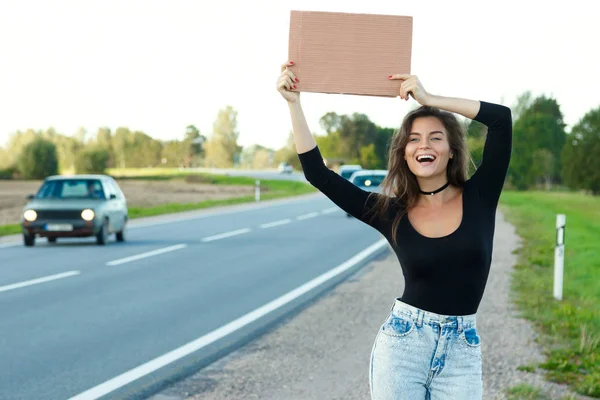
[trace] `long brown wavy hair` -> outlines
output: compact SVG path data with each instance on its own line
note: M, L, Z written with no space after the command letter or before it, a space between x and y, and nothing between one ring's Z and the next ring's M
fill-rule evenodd
M413 123L419 117L435 117L439 119L446 129L449 145L453 158L449 159L446 171L448 181L452 186L463 187L467 179L469 162L471 158L467 147L464 130L454 114L435 108L427 106L421 106L406 115L399 130L392 136L389 147L388 168L388 174L382 183L382 195L370 193L378 198L373 206L374 217L379 217L383 219L389 219L392 204L400 205L401 212L395 214L392 226L392 235L393 243L397 245L397 229L401 219L410 209L415 206L420 194L418 182L415 175L411 172L404 157L406 148Z

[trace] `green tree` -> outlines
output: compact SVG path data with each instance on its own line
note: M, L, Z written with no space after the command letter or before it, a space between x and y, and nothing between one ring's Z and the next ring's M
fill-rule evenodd
M204 145L206 141L206 137L201 134L199 130L193 125L187 125L185 135L183 142L184 152L184 163L183 161L185 167L191 167L201 165L204 152Z
M379 169L381 166L381 161L376 153L375 148L375 144L371 143L370 145L364 146L360 148L360 162L364 169Z
M375 142L378 130L376 125L364 114L357 113L353 113L351 117L342 116L341 121L340 136L342 149L347 157L349 163L357 163L360 159L360 148Z
M569 135L561 155L562 159L562 167L561 174L565 183L570 187L574 189L582 189L591 191L595 195L600 195L600 106L586 113L583 117L572 129Z
M255 144L244 148L240 156L239 165L245 168L268 168L272 166L271 154L272 152L271 150L261 145Z
M471 120L469 124L468 123L467 134L467 138L471 138L478 139L485 138L487 135L487 126L486 126L475 120Z
M387 168L388 161L389 147L392 138L395 132L394 128L387 128L377 127L377 133L374 142L375 148L375 152L377 156L380 161L377 168L382 169Z
M56 147L52 142L39 136L25 146L18 160L18 168L24 179L43 179L50 175L54 175L58 173L58 159Z
M339 115L333 112L327 112L320 120L320 124L326 135L315 135L315 139L324 158L343 160L344 163L358 163L363 164L363 160L373 168L381 169L386 168L390 141L395 131L393 128L383 128L376 125L365 114L355 113L351 115Z
M239 133L237 127L237 112L229 105L224 109L220 110L213 126L213 135L207 140L205 148L205 162L208 166L221 168L234 166L238 160L242 148L238 144Z
M130 131L127 127L118 127L112 139L114 155L115 159L115 167L122 168L126 168L130 166L127 159L128 148L130 147L131 137L132 135Z
M70 171L74 171L75 169L76 154L82 149L84 145L76 138L71 136L61 135L56 135L52 140L56 146L59 160L59 170L63 172Z
M555 173L555 164L556 164L554 155L546 148L542 148L534 151L532 158L532 163L530 171L537 181L536 183L543 183L548 191L551 187L552 179Z
M129 140L125 148L125 154L130 167L141 168L148 168L155 167L161 163L162 142L158 141L141 131L134 131L130 136Z
M114 152L113 143L113 136L110 128L106 127L100 127L97 131L95 138L95 143L98 147L108 150L109 158L107 162L107 168L111 168L116 166L115 156Z
M97 146L94 148L87 148L84 150L79 152L76 159L75 168L77 174L103 174L108 166L109 154L108 148Z
M7 158L5 162L9 165L16 165L21 154L26 145L27 145L36 139L42 136L42 132L31 129L27 129L26 131L17 131L10 135L6 148L7 150Z
M341 140L339 131L335 131L325 135L315 135L315 140L323 157L326 158L335 158L339 159L344 157L342 150Z
M332 133L337 132L341 129L342 121L342 117L334 112L329 112L322 116L319 122L321 127L326 133L328 135Z
M164 167L184 167L184 146L182 141L176 140L171 140L163 143L161 154L161 165Z
M566 139L565 126L560 108L555 99L541 96L531 101L527 109L522 110L513 127L513 151L509 173L510 180L518 189L527 189L535 183L542 181L548 185L552 182L559 181L560 155ZM551 156L543 152L537 152L543 149L547 149ZM552 171L550 177L545 175L545 171ZM534 154L538 154L536 163L534 163ZM552 163L551 167L545 163Z

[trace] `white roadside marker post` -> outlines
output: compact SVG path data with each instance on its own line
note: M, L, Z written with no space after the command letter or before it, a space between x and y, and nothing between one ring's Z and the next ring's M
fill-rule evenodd
M259 202L260 200L260 181L258 180L256 180L255 194L255 198L256 202Z
M554 297L558 300L562 300L563 290L564 261L564 244L565 234L566 216L563 214L557 214L556 224L557 234L556 240L554 268Z

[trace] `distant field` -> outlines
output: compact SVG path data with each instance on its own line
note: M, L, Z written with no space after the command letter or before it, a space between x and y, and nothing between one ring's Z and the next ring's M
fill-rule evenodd
M519 262L513 275L513 286L517 303L527 318L531 320L542 335L542 343L547 351L547 362L539 366L547 371L548 378L561 383L568 383L581 394L600 398L600 198L570 193L542 192L517 192L507 191L502 194L501 205L508 220L516 226L518 234L525 240L519 252ZM555 300L553 296L554 250L556 238L555 220L557 214L566 214L566 236L563 301Z
M249 202L255 201L255 179L251 178L193 173L183 173L176 169L141 169L139 170L120 170L123 174L123 178L116 178L128 201L129 211L132 218L198 209L221 205ZM22 209L27 201L25 197L36 192L42 181L0 180L0 236L21 232L18 225ZM314 188L306 183L294 181L261 179L261 199L265 200L315 192Z

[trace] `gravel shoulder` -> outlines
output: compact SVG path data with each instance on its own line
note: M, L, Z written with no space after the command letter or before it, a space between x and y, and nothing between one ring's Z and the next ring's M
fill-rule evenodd
M368 376L368 365L371 348L380 325L384 320L394 300L403 291L403 278L396 256L390 252L387 256L373 262L299 313L285 321L263 336L154 396L152 400L198 399L207 400L254 399L286 399L290 400L333 399L369 399ZM560 399L570 394L567 387L545 381L540 372L526 372L517 370L518 366L533 365L544 360L535 340L535 333L527 321L519 318L517 311L510 301L510 275L517 256L512 252L521 245L513 227L504 221L502 214L498 213L492 266L487 286L478 314L478 327L482 340L484 387L484 399L506 399L506 389L521 383L528 383L544 391L547 399ZM589 399L574 394L570 399Z

